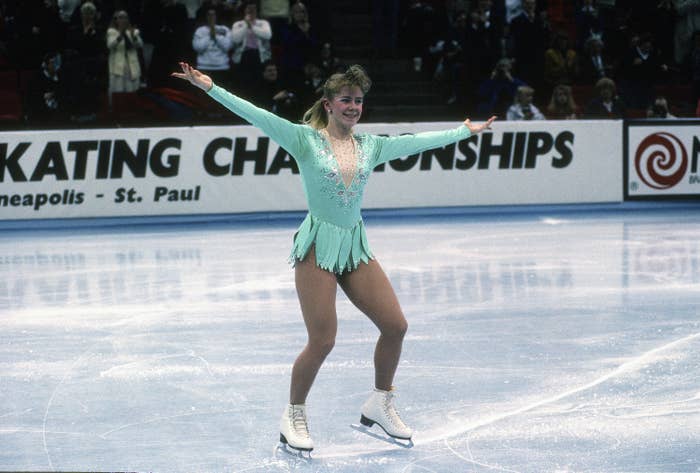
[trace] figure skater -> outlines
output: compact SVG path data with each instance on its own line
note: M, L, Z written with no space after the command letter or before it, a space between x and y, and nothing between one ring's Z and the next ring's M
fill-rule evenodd
M466 119L460 127L450 130L389 137L352 132L362 113L364 96L372 83L361 66L353 65L344 73L335 73L324 83L322 95L304 115L302 124L294 124L254 105L214 84L211 78L185 63L179 63L183 72L174 72L174 76L188 81L265 133L291 154L298 164L309 210L294 237L290 261L294 263L296 288L309 340L293 364L289 403L283 413L280 424L280 442L298 451L312 451L313 443L309 433L305 401L319 369L334 345L337 330L336 291L338 283L351 302L377 326L380 333L374 354L375 388L361 409L361 424L370 427L376 423L392 438L411 441L412 431L402 420L395 409L393 380L398 364L407 323L391 284L369 247L360 211L363 190L373 169L380 163L465 139L490 127L496 116L477 126Z

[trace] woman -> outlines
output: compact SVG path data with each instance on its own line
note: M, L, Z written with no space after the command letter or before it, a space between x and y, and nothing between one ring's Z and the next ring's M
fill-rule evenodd
M144 46L138 29L132 28L127 11L121 10L115 12L106 36L107 47L109 51L108 63L109 69L109 96L111 104L112 92L133 92L139 89L141 78L141 68L137 51Z
M295 282L309 341L295 361L292 371L289 403L280 421L280 440L293 449L309 451L314 448L308 429L305 401L317 373L334 344L337 326L335 302L336 290L338 283L350 300L378 327L380 334L375 351L375 389L361 410L361 422L365 425L379 424L393 438L410 439L413 431L400 420L393 403L393 381L407 324L389 280L369 248L360 212L363 190L371 172L378 165L389 160L461 140L490 127L495 117L480 125L473 125L468 118L458 129L394 137L384 137L352 132L362 113L364 95L372 83L360 66L352 66L343 74L334 74L325 83L322 96L304 115L304 124L294 124L261 109L215 85L210 78L185 63L181 63L182 72L172 74L176 77L187 80L267 134L293 156L298 163L310 211L295 234L291 258L295 265Z
M244 18L234 23L231 29L233 50L232 55L232 61L234 65L234 71L240 78L239 85L248 86L259 77L262 70L262 64L271 59L272 55L270 41L272 37L272 31L269 22L257 16L257 4L253 1L249 1L244 8Z
M318 41L313 28L311 25L306 7L303 3L297 2L291 7L289 23L283 31L283 41L284 49L281 58L285 73L287 77L299 79L303 78L303 71L304 65L310 62L316 54L318 49Z
M588 119L621 119L625 118L626 112L626 107L624 103L617 94L616 84L612 79L606 78L602 78L596 83L595 88L597 96L591 99L587 104L584 111L583 118Z
M547 107L547 112L546 117L551 120L570 120L577 119L577 106L573 97L570 85L560 84L554 87L554 89L549 103Z
M206 23L196 29L193 37L192 44L193 49L197 54L197 69L204 71L219 84L225 84L229 82L230 78L229 52L232 46L231 32L227 26L217 24L217 13L215 8L209 8L206 13Z

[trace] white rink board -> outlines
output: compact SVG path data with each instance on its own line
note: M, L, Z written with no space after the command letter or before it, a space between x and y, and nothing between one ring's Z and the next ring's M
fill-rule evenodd
M305 210L306 203L294 160L253 126L203 127L26 132L0 133L0 220L210 214ZM364 208L399 208L441 206L618 202L622 200L622 121L496 123L493 131L435 150L393 161L374 173L366 191ZM451 128L457 123L358 124L357 132L393 135Z
M374 174L365 196L365 208L441 206L588 203L617 202L622 200L621 121L543 121L537 122L505 122L495 123L493 133L480 134L454 146L452 169L443 169L432 151L424 152L409 171L395 171L396 161L389 163L386 172ZM372 132L390 134L443 129L454 125L446 123L424 123L420 124L371 125ZM419 169L427 163L431 164L429 170ZM444 147L442 153L449 156L451 151Z

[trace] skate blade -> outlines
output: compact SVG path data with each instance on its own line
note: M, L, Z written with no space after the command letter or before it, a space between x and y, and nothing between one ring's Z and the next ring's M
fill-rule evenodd
M351 424L350 427L357 431L381 441L404 448L412 448L414 445L412 439L399 439L386 434L383 429L381 434L373 431L368 427L361 424Z
M306 450L302 450L296 449L283 442L279 442L276 446L274 450L274 456L278 458L280 457L279 453L284 454L284 459L294 459L303 462L310 462L312 459L311 455L311 451Z

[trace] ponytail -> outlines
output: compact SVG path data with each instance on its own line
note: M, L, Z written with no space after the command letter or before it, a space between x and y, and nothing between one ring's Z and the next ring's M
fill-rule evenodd
M321 129L326 127L328 123L328 118L325 110L323 104L323 97L315 101L310 109L305 112L302 119L302 123L309 125L315 129Z

